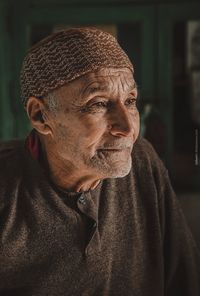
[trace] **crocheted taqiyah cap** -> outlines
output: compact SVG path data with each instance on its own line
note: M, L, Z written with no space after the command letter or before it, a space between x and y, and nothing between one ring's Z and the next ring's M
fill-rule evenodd
M133 66L125 52L122 49L115 38L108 33L95 28L72 28L72 29L60 31L49 36L32 47L28 52L23 62L20 78L21 86L21 96L23 104L26 105L28 98L32 96L42 98L51 91L87 73L96 71L102 68L129 68L133 73Z

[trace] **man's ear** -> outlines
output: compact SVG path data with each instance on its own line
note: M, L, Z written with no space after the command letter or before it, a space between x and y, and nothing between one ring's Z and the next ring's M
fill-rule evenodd
M41 100L35 97L30 97L27 102L26 109L25 107L28 116L33 127L40 133L44 135L52 134L52 131L44 112L45 110L44 102Z

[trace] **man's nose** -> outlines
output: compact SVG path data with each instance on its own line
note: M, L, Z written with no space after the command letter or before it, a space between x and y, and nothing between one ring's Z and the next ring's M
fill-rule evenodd
M113 108L112 113L109 124L110 129L110 133L114 136L118 136L125 137L132 136L134 133L134 118L133 113L130 113L130 109L129 111L125 105L120 102L121 103L117 103L115 107Z

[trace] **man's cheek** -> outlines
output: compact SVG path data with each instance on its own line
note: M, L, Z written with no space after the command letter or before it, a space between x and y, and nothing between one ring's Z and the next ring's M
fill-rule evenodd
M99 134L103 134L105 131L108 125L106 122L107 121L103 118L101 117L97 119L91 119L86 121L79 125L83 128L82 129L83 134L86 138L90 138L95 137L96 134L97 138Z

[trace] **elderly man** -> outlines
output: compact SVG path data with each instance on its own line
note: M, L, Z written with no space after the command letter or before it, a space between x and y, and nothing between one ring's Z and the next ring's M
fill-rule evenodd
M133 67L130 61L113 36L94 28L77 28L52 34L29 50L23 64L21 78L22 100L33 128L26 141L12 141L2 144L0 158L0 217L1 221L0 236L0 295L44 296L81 296L125 295L142 296L199 296L200 277L199 254L169 181L167 171L149 143L139 137L139 116L137 108L137 88L133 75Z

